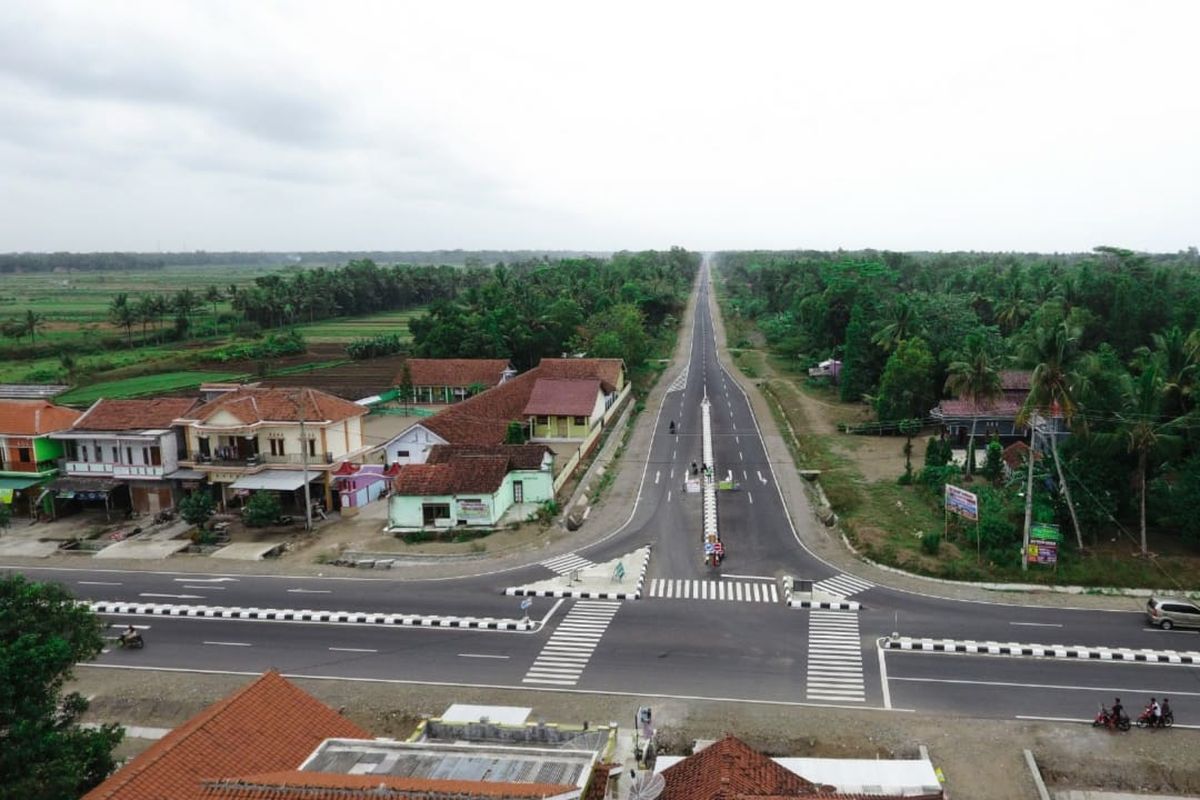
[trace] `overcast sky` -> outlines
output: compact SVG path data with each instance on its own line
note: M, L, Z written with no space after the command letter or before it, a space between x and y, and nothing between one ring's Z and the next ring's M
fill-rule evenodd
M1200 2L1012 2L632 3L514 2L72 2L0 2L0 250L272 250L498 248L828 248L1078 250L1104 243L1165 252L1200 244L1200 65L1196 59Z

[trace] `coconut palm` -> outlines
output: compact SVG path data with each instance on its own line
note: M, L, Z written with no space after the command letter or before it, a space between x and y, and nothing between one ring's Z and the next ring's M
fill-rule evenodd
M945 390L952 393L962 400L970 401L978 411L989 406L1004 393L998 359L993 355L984 336L980 334L969 334L965 341L965 347L948 366L948 374L945 384ZM974 443L977 415L972 418L967 462L968 474L972 474L974 467Z
M206 290L203 299L206 302L212 304L213 324L213 332L217 333L217 325L218 303L222 301L224 297L219 288L215 285L209 285Z
M127 345L132 348L131 330L133 325L137 322L137 316L134 308L130 305L128 295L124 293L119 293L111 300L108 311L108 319L113 325L124 329L127 337Z
M1061 417L1069 426L1077 411L1076 390L1079 378L1071 369L1081 331L1078 327L1064 321L1055 325L1036 329L1024 348L1024 357L1035 365L1030 381L1030 390L1016 420L1020 424L1027 423L1035 412ZM1079 548L1083 548L1082 536L1068 485L1064 477L1057 448L1057 433L1050 435L1051 450L1058 476L1072 521ZM1030 486L1026 492L1025 531L1029 529L1032 519L1032 491ZM1030 476L1032 476L1035 448L1036 427L1031 426L1030 461Z
M898 346L900 342L920 334L921 328L918 310L915 304L910 300L908 295L901 294L897 296L894 304L890 307L889 321L872 337L872 342L881 348L885 352L891 352Z
M35 344L37 334L44 326L45 316L30 309L27 310L22 324L25 332L30 338L30 345Z

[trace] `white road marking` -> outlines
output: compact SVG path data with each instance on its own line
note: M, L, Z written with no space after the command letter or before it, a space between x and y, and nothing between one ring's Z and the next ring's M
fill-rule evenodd
M126 625L118 623L111 623L107 626L110 628L120 628L124 629L130 627L139 630L149 630L151 626L147 625L136 624L130 625Z
M812 611L809 616L808 655L806 697L810 700L835 700L866 703L858 614L853 612L831 611Z
M182 594L150 593L139 593L139 597L156 598L189 599L203 599L203 596L198 595Z
M251 647L253 644L248 643L219 641L203 641L203 644L208 645L226 646L245 647Z
M673 449L672 456L672 461L676 460L677 452L678 451Z
M671 502L672 492L670 489L668 492L667 499L667 503Z
M1064 625L1060 623L1049 623L1027 622L1010 622L1009 625L1019 626L1042 627L1055 627L1060 628Z
M224 591L226 587L209 585L194 585L184 584L181 588L190 589L202 589L206 591L218 590L219 591Z
M203 578L175 578L175 582L210 583L233 582L238 582L238 579L229 577Z
M855 576L843 573L817 582L812 587L814 591L833 596L845 598L872 588L874 584Z
M344 652L369 653L377 653L379 650L364 648L353 648L329 647L329 651Z
M574 553L568 553L563 555L541 561L540 565L545 567L561 575L565 575L573 571L586 569L596 565L593 562Z
M1013 688L1048 689L1056 689L1082 691L1094 691L1118 694L1122 692L1155 696L1163 691L1161 687L1145 688L1113 687L1026 683L1014 682L940 678L912 677L892 677L891 680L908 682L995 686ZM1167 696L1189 696L1200 697L1200 692L1174 690ZM1102 662L1111 664L1124 662ZM901 653L907 651L892 651Z
M767 481L763 476L761 472L761 471L756 470L756 472L757 476L761 483L765 485Z
M753 504L753 499L752 492L747 491L747 494L750 504Z
M749 580L775 581L777 578L770 576L759 576L727 573L723 573L723 577L728 578L733 578Z
M671 599L714 600L741 602L779 603L778 589L773 578L763 578L755 576L748 576L748 580L762 580L773 581L769 584L740 582L735 580L675 579L655 578L651 580L648 594L649 598ZM731 574L723 578L734 578Z
M332 593L332 590L321 590L302 588L292 588L285 590L289 593L300 593L325 594Z
M744 468L743 473L743 477L744 479L748 479L748 474L746 470Z
M877 646L880 674L883 703L885 709L891 709L890 689L888 679L885 656L885 649Z
M458 653L458 657L489 659L510 659L509 655L478 654L471 653Z
M561 686L573 686L577 684L593 653L604 633L621 606L621 602L590 601L582 600L576 603L549 638L523 679L522 683L543 684Z
M735 443L740 444L740 436L735 435Z
M1150 632L1172 634L1200 635L1200 630L1194 630L1196 631L1176 629L1166 630L1156 627L1144 627L1143 630Z
M742 451L739 450L738 454L739 458L739 460L743 460L744 462L744 457Z
M93 581L85 581L81 580L76 582L80 585L114 586L120 586L124 584L117 582Z
M656 470L654 482L656 486L659 483L661 472L658 470Z

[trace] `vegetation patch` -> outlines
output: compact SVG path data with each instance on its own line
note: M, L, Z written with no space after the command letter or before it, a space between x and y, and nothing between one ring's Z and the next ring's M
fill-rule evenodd
M100 397L113 398L125 398L181 391L196 388L202 383L231 381L245 376L238 373L220 372L185 371L164 373L110 382L95 384L70 391L56 398L56 402L77 406L89 405Z

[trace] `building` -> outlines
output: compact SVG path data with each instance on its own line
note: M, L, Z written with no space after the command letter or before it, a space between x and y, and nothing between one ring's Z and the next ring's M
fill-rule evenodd
M506 359L432 359L410 358L404 362L408 369L413 389L413 397L411 402L419 404L444 404L455 403L499 385L516 374ZM398 388L403 384L403 366L402 371L396 375L394 383Z
M348 510L360 508L378 499L386 493L390 477L382 465L361 465L346 461L342 463L333 473L335 489L340 497L340 507L344 515L352 513Z
M535 383L523 413L527 419L531 441L548 441L585 440L594 427L602 424L606 405L606 393L602 388L601 380L593 379L539 378Z
M1028 436L1027 426L1017 424L1017 418L1029 393L1032 371L1001 371L1002 395L995 400L983 402L955 399L942 400L930 413L934 421L942 425L947 437L954 446L965 447L973 433L977 444L981 441L985 443L995 436L1005 443ZM1049 427L1062 433L1066 429L1060 417L1053 415L1045 420Z
M658 800L737 800L797 798L812 800L849 800L869 797L873 800L938 800L945 796L932 765L927 759L899 760L877 759L769 758L733 736L727 736L687 757L658 756L655 767L666 782Z
M437 445L432 447L426 463L400 466L395 471L389 503L389 529L398 531L462 526L495 527L514 506L517 516L522 520L540 504L554 498L553 452L545 445L460 446Z
M65 451L62 475L53 485L66 491L89 485L88 480L99 479L107 486L126 485L133 510L151 515L173 506L177 497L171 476L179 470L182 431L172 427L174 420L185 415L200 403L196 398L163 398L99 400L78 418L69 430L55 434L53 438L61 442Z
M627 380L623 361L619 359L543 359L538 366L504 382L492 389L448 407L432 417L415 423L388 444L387 463L424 464L431 448L439 444L466 444L480 446L502 445L507 439L510 423L517 423L525 436L529 434L529 418L525 413L536 384L541 379L598 380L604 393L605 423L630 393L631 386ZM592 442L598 432L597 428L593 431Z
M371 448L365 444L360 418L368 412L363 406L314 389L238 387L215 393L214 397L174 421L185 430L186 454L180 456L180 467L202 474L215 488L222 506L253 491L276 491L283 495L284 506L303 509L303 488L307 471L310 495L322 496L327 509L335 507L332 474L343 462L360 460Z
M14 512L34 517L38 511L53 514L52 502L43 489L59 472L59 461L64 455L63 444L52 436L69 428L80 415L78 411L53 404L44 399L0 399L0 503L11 505Z
M592 730L534 723L499 726L478 721L458 723L441 719L428 721L410 741L377 739L274 672L268 672L226 699L217 702L149 748L84 796L84 800L365 800L595 800L604 797L609 768L599 762L615 743L615 730L602 726ZM439 734L454 733L453 740Z

